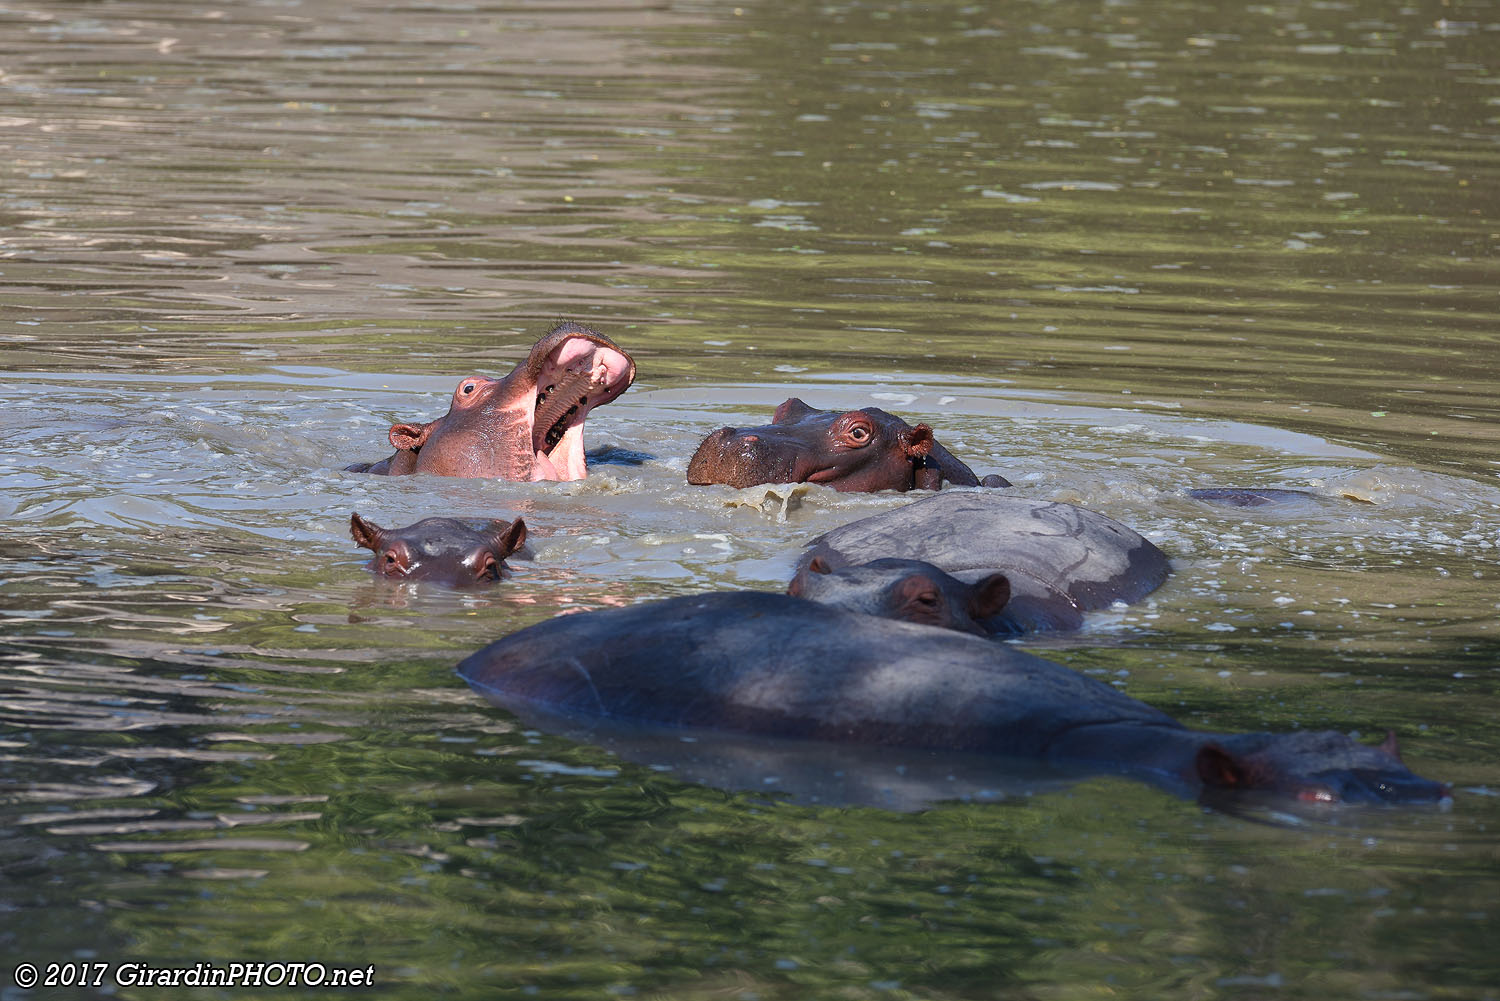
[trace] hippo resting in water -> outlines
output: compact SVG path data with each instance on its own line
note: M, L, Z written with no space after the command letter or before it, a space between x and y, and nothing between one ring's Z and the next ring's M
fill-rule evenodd
M990 587L992 596L982 600L974 617L987 633L1009 635L1040 630L1079 628L1084 612L1137 601L1163 584L1170 570L1167 558L1157 547L1127 527L1103 515L1074 505L988 492L962 491L940 494L841 526L812 541L800 560L790 589L796 595L870 612L879 595L901 586L902 569L871 564L875 560L923 561L964 585ZM992 610L995 583L983 584L996 574L1004 576L1010 594L998 611ZM948 586L948 603L970 600Z
M712 432L700 445L689 463L687 478L692 485L721 484L743 488L765 483L811 482L827 485L841 492L905 491L911 489L938 490L944 480L959 486L982 485L975 473L934 439L931 428L922 423L914 427L886 411L872 407L848 412L816 410L794 397L778 406L769 425L744 429L725 427ZM992 474L984 478L983 486L1010 486L1004 478Z
M1011 596L1009 580L1003 573L988 574L971 584L953 577L932 564L915 560L885 558L833 571L821 557L816 557L789 583L788 594L856 612L987 636L993 632L984 624L1003 612Z
M371 570L385 577L432 581L458 587L499 581L507 568L504 559L522 547L528 530L520 518L513 521L494 520L476 527L452 518L429 518L400 529L385 529L353 513L350 522L351 535L358 545L375 553L368 565Z
M348 471L395 475L416 473L526 481L583 479L586 475L583 439L584 422L590 410L614 400L631 385L636 370L632 358L609 339L578 323L562 322L534 346L527 360L500 381L476 375L463 378L455 389L447 415L425 424L398 423L391 427L388 438L397 451L388 459L345 467Z
M458 665L458 673L487 700L544 725L583 720L892 748L923 749L1038 759L1142 777L1181 794L1264 792L1310 802L1437 802L1449 795L1445 786L1411 774L1396 756L1394 738L1375 748L1331 732L1225 734L1191 730L1144 703L1060 665L978 637L821 606L785 594L731 592L673 598L624 608L561 616L521 630L473 654Z

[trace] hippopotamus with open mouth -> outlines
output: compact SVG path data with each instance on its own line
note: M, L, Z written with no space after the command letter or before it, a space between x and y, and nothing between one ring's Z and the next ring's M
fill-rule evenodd
M899 584L899 572L857 568L875 561L924 561L968 586L995 587L984 582L998 573L1008 582L1008 600L996 611L991 600L980 606L989 612L975 618L987 633L1003 635L1081 627L1084 613L1141 599L1161 585L1170 573L1169 561L1159 548L1126 526L1099 513L1069 504L986 491L958 491L942 493L843 525L811 541L798 562L792 586L808 590L806 596L872 612L877 597ZM818 575L832 573L838 581L817 579Z
M524 545L527 532L525 523L519 518L513 521L493 520L477 528L457 519L441 517L425 519L403 528L385 529L353 513L350 524L351 534L357 545L375 552L367 567L378 574L390 578L432 581L455 587L489 583L500 580L507 567L504 560Z
M502 380L472 375L459 381L446 416L424 424L396 423L388 436L397 453L382 461L346 466L347 471L394 475L417 473L524 481L581 479L587 476L582 435L588 412L615 399L631 385L636 371L633 359L609 339L578 323L566 322L555 327L533 347L527 360Z
M1367 746L1337 732L1217 733L1191 730L1159 710L1061 665L973 635L832 608L784 594L727 591L556 617L500 639L462 661L457 671L479 694L536 725L561 729L580 721L807 740L868 747L922 749L1026 758L1132 775L1184 794L1213 798L1225 794L1264 793L1306 802L1438 803L1450 796L1446 786L1414 775L1398 758L1394 737L1381 746Z
M912 425L881 409L869 407L847 412L818 410L793 397L776 408L770 425L743 429L725 427L712 432L698 447L688 466L687 481L694 485L725 484L739 489L765 483L812 482L826 485L843 492L870 492L882 490L939 489L944 480L959 486L1010 486L1004 478L992 474L981 481L970 468L937 442L928 424Z

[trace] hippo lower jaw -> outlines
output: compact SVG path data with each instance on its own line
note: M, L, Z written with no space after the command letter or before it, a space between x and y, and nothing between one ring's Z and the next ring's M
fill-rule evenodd
M535 373L529 416L532 463L528 479L533 481L582 479L586 476L583 430L587 415L595 407L611 401L629 386L634 374L633 362L620 351L582 336L568 339L542 363Z
M793 481L831 485L834 489L842 492L858 488L852 488L841 485L838 481L848 477L847 471L831 466L802 473L793 477ZM901 486L894 488L903 491L910 486Z

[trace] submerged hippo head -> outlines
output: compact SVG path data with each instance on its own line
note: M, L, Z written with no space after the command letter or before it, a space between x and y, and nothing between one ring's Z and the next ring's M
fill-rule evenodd
M795 397L778 406L769 425L744 429L725 427L712 432L701 444L688 465L687 482L699 485L720 483L742 488L764 483L807 482L824 484L844 492L869 492L882 490L937 489L943 480L968 487L981 484L973 471L936 442L930 427L921 423L914 427L894 415L873 407L846 412L817 410ZM1008 486L1000 477L987 477L985 485Z
M587 414L594 408L614 400L631 385L635 372L633 359L609 339L575 322L561 323L534 346L525 362L499 381L475 374L459 381L446 415L425 424L397 423L390 428L389 439L397 454L381 462L346 467L350 470L395 475L418 472L452 476L496 478L521 481L582 479L586 474L582 433Z
M991 574L969 585L931 564L916 560L886 558L834 570L822 557L814 556L789 584L788 594L847 610L982 635L990 635L982 622L1001 612L1010 596L1010 584L1004 574Z
M520 518L513 521L494 520L476 528L452 518L429 518L400 529L385 529L353 513L350 524L352 538L360 546L376 553L368 565L374 572L390 578L428 580L457 587L499 581L506 566L503 560L522 546L526 537L526 526Z
M1381 745L1366 745L1335 731L1301 732L1280 734L1259 733L1230 735L1201 746L1193 761L1206 800L1215 801L1229 795L1248 794L1290 799L1311 804L1363 803L1367 804L1440 802L1452 796L1447 785L1417 776L1402 761L1394 732L1389 732Z

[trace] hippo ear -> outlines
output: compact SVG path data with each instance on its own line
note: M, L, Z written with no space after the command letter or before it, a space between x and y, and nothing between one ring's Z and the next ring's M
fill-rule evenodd
M429 436L434 422L420 425L402 424L394 424L389 431L389 440L393 447L400 451L416 451L423 445Z
M1011 593L1010 583L1004 574L997 573L988 576L973 585L973 590L969 598L968 609L970 616L978 622L1000 613L1009 600Z
M502 558L519 550L525 542L527 534L527 527L522 519L518 518L509 523L498 520L491 522L491 532L490 537L495 548Z
M1378 747L1379 750L1387 754L1398 762L1404 763L1400 753L1399 744L1396 734L1394 730L1387 730L1385 738Z
M1195 767L1199 778L1205 787L1220 789L1241 789L1251 785L1251 777L1243 762L1228 751L1216 744L1210 742L1200 748L1195 758Z
M789 583L787 593L795 597L803 597L806 589L809 574L825 575L832 573L832 568L823 556L817 555L812 557L807 566L797 573Z
M358 546L374 551L378 549L383 529L376 525L363 519L358 513L352 513L350 524L351 536Z
M789 398L777 407L772 418L772 423L777 424L794 423L817 411L798 398Z
M927 455L932 451L935 441L932 430L927 424L917 424L905 437L905 448L908 458L919 458Z

